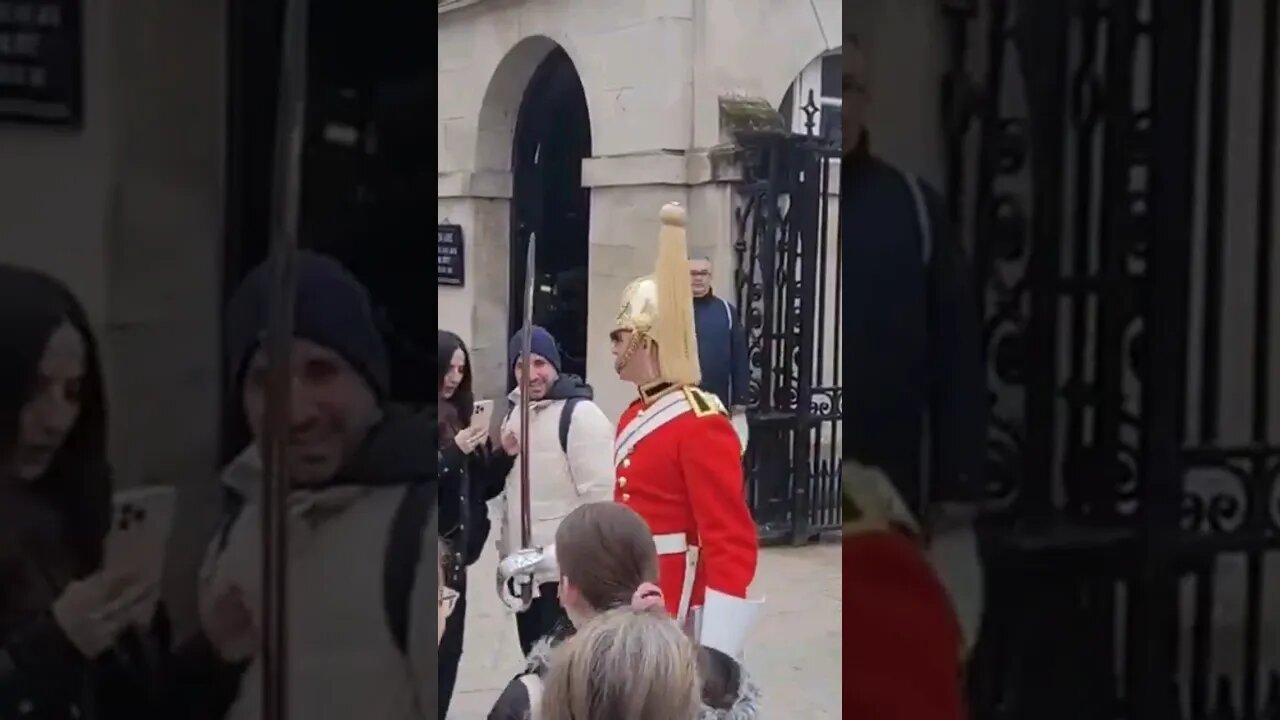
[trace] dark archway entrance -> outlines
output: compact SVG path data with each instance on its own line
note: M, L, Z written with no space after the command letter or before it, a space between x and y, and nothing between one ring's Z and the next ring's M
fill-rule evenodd
M524 310L523 287L529 236L537 236L534 322L550 330L559 341L563 362L563 372L586 376L588 263L589 254L590 190L582 186L582 161L591 154L591 128L584 88L572 61L563 49L556 48L544 59L532 77L522 99L516 125L513 150L513 176L510 329L513 334L521 327Z

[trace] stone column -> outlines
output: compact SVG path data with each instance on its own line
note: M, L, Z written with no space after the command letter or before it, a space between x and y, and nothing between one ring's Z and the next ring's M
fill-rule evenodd
M475 382L474 390L477 397L494 398L506 394L505 360L507 339L509 298L511 173L501 172L459 172L441 174L439 180L437 210L439 223L453 223L463 226L465 250L465 284L461 287L438 287L440 328L456 332L470 348Z
M112 452L118 485L156 483L176 485L179 492L179 514L170 548L165 594L180 633L194 626L194 575L221 509L217 472L221 386L221 296L226 17L225 3L176 4L155 0L123 0L111 3L113 36L110 67L114 97L114 159L104 271L107 299L104 353L111 371Z

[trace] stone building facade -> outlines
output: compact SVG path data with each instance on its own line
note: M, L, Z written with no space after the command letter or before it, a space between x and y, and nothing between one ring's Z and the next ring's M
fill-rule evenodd
M568 275L539 277L539 290L558 295L567 276L581 294L569 303L581 308L564 330L585 356L579 361L607 413L617 415L633 395L613 374L607 338L624 284L652 267L660 206L674 200L688 207L691 252L715 260L717 292L731 296L734 168L717 160L716 150L729 140L721 102L728 98L759 98L778 108L797 80L821 84L822 62L840 52L843 8L838 0L555 0L540 3L505 0L443 0L439 3L438 222L463 228L466 259L463 285L438 287L439 321L471 343L481 395L492 397L504 393L506 342L518 314L513 279L523 274L523 238L540 231L537 263L552 266L568 256L577 267L560 266ZM828 104L838 107L839 93L828 90ZM567 169L551 172L558 153Z

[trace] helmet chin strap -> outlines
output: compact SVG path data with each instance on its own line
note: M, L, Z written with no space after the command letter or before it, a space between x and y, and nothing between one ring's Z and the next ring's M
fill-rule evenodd
M628 339L627 345L615 361L615 372L621 376L623 368L626 367L640 348L643 341L640 333L633 331Z
M615 361L615 370L620 377L624 368L633 361L636 354L641 351L648 351L652 346L653 340L648 335L643 336L639 333L633 332L624 350ZM638 386L643 386L650 382L660 379L661 372L655 367L653 373L654 377L642 380L632 381Z

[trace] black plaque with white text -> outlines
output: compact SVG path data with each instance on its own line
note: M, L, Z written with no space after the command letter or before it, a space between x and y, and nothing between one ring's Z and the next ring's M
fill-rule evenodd
M75 126L81 125L83 112L83 56L81 0L0 0L0 121Z
M437 285L460 286L464 285L465 271L465 261L463 232L461 226L455 225L438 225L438 239L437 244L438 262Z

